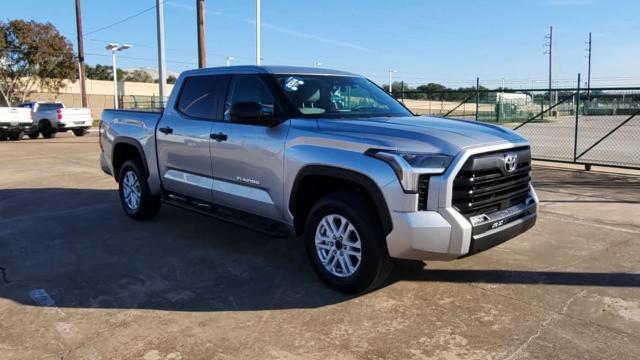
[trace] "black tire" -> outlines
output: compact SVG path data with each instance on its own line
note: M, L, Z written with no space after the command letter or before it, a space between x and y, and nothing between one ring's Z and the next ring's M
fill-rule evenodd
M380 225L380 220L369 201L356 193L334 193L321 198L312 208L307 217L305 224L304 239L308 257L315 272L325 284L337 290L348 293L364 293L375 289L383 284L392 270L393 263L388 253L384 234ZM356 270L349 276L338 276L327 270L323 264L315 244L316 232L320 223L325 216L334 214L343 217L354 226L360 241L360 263ZM335 249L343 249L342 243L334 242Z
M31 139L37 139L39 136L39 131L33 131L35 132L28 133L28 137Z
M42 134L43 138L47 139L54 138L56 135L56 131L51 126L48 121L43 121L40 123L39 130L41 134Z
M9 134L9 139L13 141L18 141L22 139L24 135L24 132L20 131L22 132L16 132Z
M79 129L73 129L72 131L75 136L80 136L78 137L84 136L88 133L87 129L83 128Z
M134 160L128 160L121 168L119 174L119 194L122 207L126 214L133 219L138 220L149 220L156 216L161 206L161 197L152 195L150 192L142 167L138 161ZM130 206L125 195L125 179L129 173L132 173L138 181L140 198L137 207Z

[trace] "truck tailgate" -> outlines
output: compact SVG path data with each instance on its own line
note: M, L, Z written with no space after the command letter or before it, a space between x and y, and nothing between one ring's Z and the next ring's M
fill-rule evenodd
M24 108L16 108L0 107L0 123L14 125L23 124L21 125L28 124L32 123L31 117L31 113L30 109Z
M64 108L60 109L63 121L69 123L76 123L81 124L88 121L92 120L91 116L90 109L86 108Z

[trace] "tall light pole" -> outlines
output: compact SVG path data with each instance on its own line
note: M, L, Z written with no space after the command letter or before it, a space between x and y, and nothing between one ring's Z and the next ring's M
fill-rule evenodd
M164 0L156 0L157 20L157 30L158 52L158 71L159 77L158 81L159 87L159 94L162 107L164 107L165 92L166 86L166 70L165 55L164 24L164 15L163 6Z
M235 59L235 58L231 56L227 56L225 60L226 60L226 66L228 67L230 66L230 62Z
M256 0L256 65L260 65L261 63L261 15L260 0Z
M392 92L392 75L393 73L397 73L397 70L389 69L389 88L388 88L390 95Z
M113 79L114 101L114 109L118 109L118 96L117 75L116 52L128 49L132 47L131 45L127 44L122 44L122 45L114 43L109 43L105 48L110 51L111 51L112 55L112 67Z
M552 98L552 61L553 39L553 28L554 27L550 26L549 34L545 36L545 40L546 39L549 41L544 44L547 48L546 52L544 53L548 55L549 70L548 68L549 75L548 73L548 85L549 89L548 90L549 92L550 106L553 101Z
M588 45L587 49L588 55L588 64L587 85L587 93L588 99L590 99L590 95L591 75L591 64L592 44L592 36L591 32L589 32L589 36L587 45Z

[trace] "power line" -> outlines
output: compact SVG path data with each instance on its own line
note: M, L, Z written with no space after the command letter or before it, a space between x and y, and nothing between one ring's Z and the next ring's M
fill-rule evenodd
M139 12L122 19L113 23L94 30L86 33L85 35L90 35L110 28L123 23L136 17L155 9L156 5L153 6L145 9ZM164 3L168 0L163 0L162 3Z
M124 41L116 41L103 39L91 38L85 38L85 39L93 42L104 43L110 43L112 42L119 43ZM185 49L175 48L166 48L164 50L179 53L190 54L193 52ZM139 43L126 42L126 43L135 46L133 47L142 48L155 49L157 47ZM229 55L217 53L207 52L208 56L227 58L225 57ZM247 57L237 56L233 56L237 59L254 60L253 58Z

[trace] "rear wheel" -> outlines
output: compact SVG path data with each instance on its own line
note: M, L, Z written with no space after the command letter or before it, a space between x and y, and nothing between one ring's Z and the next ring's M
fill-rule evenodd
M74 129L72 130L74 135L77 136L84 136L88 133L87 129L82 128L80 129Z
M12 133L9 135L9 139L13 141L17 141L22 139L24 135L24 132L20 131L22 132L16 132Z
M36 131L29 133L28 136L30 139L37 139L39 135L39 131L36 130Z
M161 203L161 198L151 194L141 166L138 161L133 160L129 160L121 167L119 175L119 193L122 206L126 214L130 217L136 220L150 220L158 213Z
M354 193L336 193L325 196L314 205L307 218L304 235L306 250L313 268L322 281L332 288L349 293L363 293L374 289L383 284L392 269L392 263L386 248L385 238L377 216L371 209L370 204L362 197Z
M52 128L48 121L44 121L40 123L39 130L43 137L43 138L47 139L54 138L56 134L55 130Z

